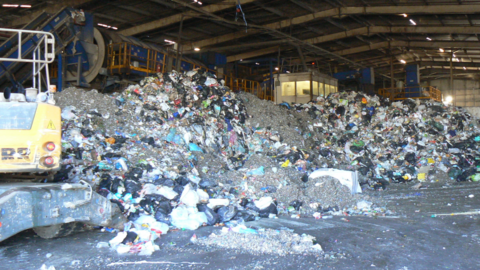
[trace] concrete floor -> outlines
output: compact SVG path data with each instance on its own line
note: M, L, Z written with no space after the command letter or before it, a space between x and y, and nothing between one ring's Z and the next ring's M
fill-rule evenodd
M397 185L385 191L371 194L373 196L383 196L388 202L387 207L396 209L398 215L394 217L371 218L367 217L336 217L332 219L318 220L311 218L292 219L287 217L276 219L264 219L248 223L249 226L269 228L289 228L300 234L305 233L315 236L329 257L309 255L305 256L299 255L278 256L268 255L252 255L244 251L219 249L191 244L189 240L194 233L200 238L221 229L207 226L194 232L188 231L170 232L155 242L162 248L149 257L130 255L121 256L108 249L95 249L97 242L110 240L115 235L96 231L83 232L63 238L48 240L39 238L31 231L26 231L0 243L0 269L39 269L43 264L60 269L480 269L480 214L476 214L480 208L480 185L475 183L455 183L450 185L434 184L428 185L427 189L413 190L404 185ZM135 264L120 264L130 262ZM47 258L49 252L52 256Z

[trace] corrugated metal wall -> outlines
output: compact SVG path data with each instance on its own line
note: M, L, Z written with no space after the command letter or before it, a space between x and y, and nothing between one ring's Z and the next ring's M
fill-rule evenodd
M457 106L468 107L480 107L480 85L479 81L469 80L459 80L457 79L453 80L453 87L454 91L450 89L450 80L448 79L430 80L430 85L436 87L441 90L444 98L449 95L453 97L453 104Z

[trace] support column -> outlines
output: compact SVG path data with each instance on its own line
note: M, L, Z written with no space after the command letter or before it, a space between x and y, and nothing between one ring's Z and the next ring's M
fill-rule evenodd
M390 64L390 68L391 84L392 91L393 93L394 83L394 75L393 60L393 55L391 55Z
M64 66L65 68L65 58L63 53L59 53L57 56L58 69L57 72L57 91L60 92L63 90L64 86L64 82L65 76L64 78L65 71Z
M180 23L178 38L177 46L176 61L176 70L180 72L181 70L181 57L182 57L180 52L182 49L182 44L181 46L182 39L181 41L182 31L183 27L184 15L182 15Z
M455 98L456 100L455 91L453 85L453 53L453 48L451 48L450 67L450 90L452 94L453 100L453 104L455 104Z
M297 50L299 54L302 64L304 70L302 71L306 72L307 71L307 67L303 53L300 47L298 46L297 45Z

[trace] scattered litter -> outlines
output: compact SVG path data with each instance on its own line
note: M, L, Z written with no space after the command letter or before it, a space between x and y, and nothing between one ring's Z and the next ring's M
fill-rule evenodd
M323 254L322 247L316 241L314 237L306 234L299 235L288 230L258 229L249 228L244 225L239 225L234 227L228 228L224 227L221 232L213 233L207 237L198 239L198 244L208 246L217 246L217 247L233 249L258 255L263 254L273 254L282 256L290 254Z
M476 215L480 214L480 210L478 210L476 211L459 212L453 213L437 214L432 214L431 218L432 217L443 216L449 216L466 215Z
M53 266L49 266L47 267L44 263L39 270L56 270L56 268L52 265Z
M117 262L108 264L107 266L129 265L142 264L174 264L174 265L178 264L197 265L207 265L210 263L192 262L179 262L161 261L136 261L134 262Z

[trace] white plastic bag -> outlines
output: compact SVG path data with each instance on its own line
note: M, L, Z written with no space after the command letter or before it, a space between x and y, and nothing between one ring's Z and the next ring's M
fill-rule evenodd
M350 189L352 194L358 193L362 193L362 190L358 181L358 172L356 171L349 171L334 169L322 168L324 169L320 169L313 171L309 176L310 179L314 179L323 176L330 176L336 178L342 185L346 186Z
M180 202L181 202L188 206L196 206L200 201L199 196L195 190L193 190L192 186L189 184L187 184L184 189L180 198Z
M172 200L176 196L179 194L172 189L173 188L162 186L156 191L156 195L157 194L161 195L170 200Z
M270 206L273 202L273 201L272 197L263 197L258 200L254 202L255 206L261 210L266 208Z

